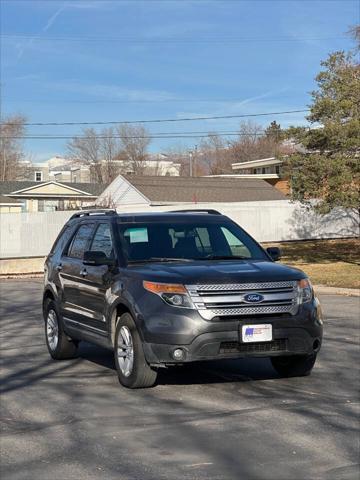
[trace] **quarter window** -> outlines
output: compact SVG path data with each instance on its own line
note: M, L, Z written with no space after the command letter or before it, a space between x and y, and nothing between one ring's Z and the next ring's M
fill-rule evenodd
M91 251L100 251L104 253L108 258L113 258L113 245L112 241L110 225L106 223L107 224L100 224L97 229L90 248Z
M70 245L68 252L69 257L82 259L85 251L88 244L89 239L93 230L93 224L83 224L77 231Z

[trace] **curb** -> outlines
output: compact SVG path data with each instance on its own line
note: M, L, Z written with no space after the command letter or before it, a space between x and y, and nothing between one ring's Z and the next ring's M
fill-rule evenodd
M349 288L335 287L331 287L323 285L314 285L313 287L315 291L317 294L328 295L340 295L356 297L360 297L360 289Z

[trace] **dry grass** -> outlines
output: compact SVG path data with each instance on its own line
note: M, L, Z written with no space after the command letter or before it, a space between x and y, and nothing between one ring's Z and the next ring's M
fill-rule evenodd
M360 243L359 239L342 239L340 240L324 240L292 242L272 243L271 245L280 247L283 254L281 262L299 268L308 274L314 284L348 288L360 288ZM264 246L270 246L270 243Z

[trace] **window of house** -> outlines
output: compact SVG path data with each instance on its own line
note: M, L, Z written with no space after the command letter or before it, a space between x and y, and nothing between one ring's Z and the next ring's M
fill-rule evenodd
M41 182L43 179L43 172L39 171L36 171L35 174L35 181L37 182Z
M276 174L280 174L280 165L276 165L275 168Z
M67 255L70 257L75 258L83 259L84 253L93 230L93 224L83 224L77 231L72 241L69 246Z
M44 209L45 201L43 199L39 199L38 202L38 210L39 212L43 212L45 211Z
M113 258L113 246L111 234L111 228L108 223L104 223L99 225L97 229L90 248L91 251L100 251L104 253L108 258Z

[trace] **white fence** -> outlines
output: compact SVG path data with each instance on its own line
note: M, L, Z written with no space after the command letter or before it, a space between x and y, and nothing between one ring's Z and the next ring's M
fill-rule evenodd
M205 204L186 204L157 207L137 206L127 206L123 211L131 212L148 210L157 211L184 209L194 209L209 208L218 210L230 217L244 228L256 239L261 242L282 241L304 239L354 237L359 236L359 218L357 214L341 210L336 210L325 216L320 216L306 210L301 205L281 200L282 201ZM62 212L42 213L33 213L3 214L0 217L0 258L18 258L44 256L48 253L57 235L64 224L73 212Z

